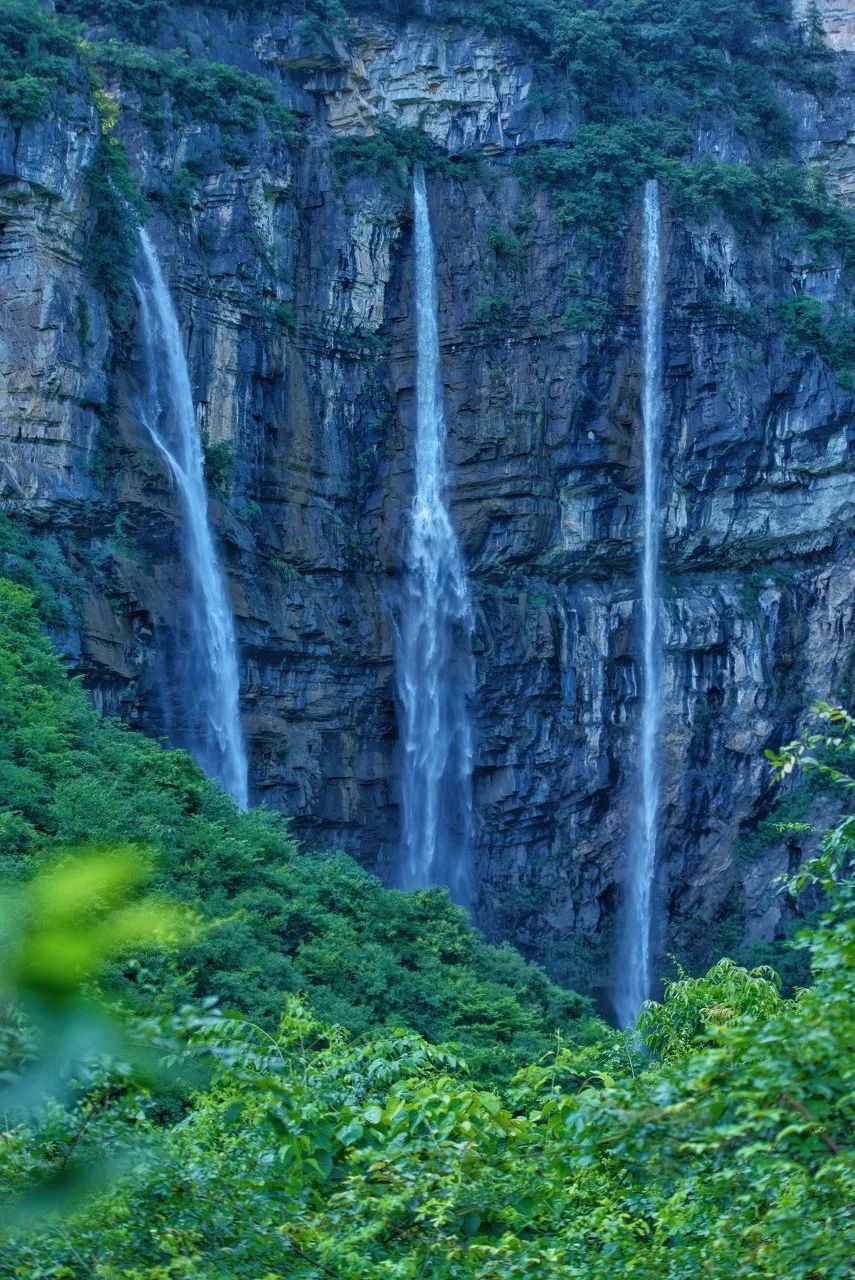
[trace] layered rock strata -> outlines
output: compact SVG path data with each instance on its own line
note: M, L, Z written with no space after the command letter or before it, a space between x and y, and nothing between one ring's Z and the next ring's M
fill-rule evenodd
M475 615L478 920L492 936L509 938L565 979L605 989L637 777L640 487L638 210L626 234L593 254L568 234L546 195L521 184L512 157L532 144L570 138L574 112L533 91L533 70L516 46L417 22L396 30L371 25L350 43L307 44L293 22L247 24L191 9L180 14L186 45L268 77L305 123L301 142L274 146L259 132L248 164L218 167L196 186L186 214L155 212L150 224L184 326L200 429L208 449L235 461L211 503L237 617L254 798L293 815L295 830L312 845L344 847L382 875L391 874L399 833L393 643L406 508L411 498L415 394L412 224L406 186L393 174L347 177L340 160L349 136L370 133L381 120L425 131L448 153L478 152L482 163L429 178L437 250L452 509L469 570ZM818 269L776 235L749 244L715 214L704 225L682 222L667 209L663 519L665 724L658 947L702 963L726 940L774 936L790 912L770 883L802 847L774 841L759 862L741 859L739 838L765 813L770 791L762 750L792 733L812 700L844 692L855 671L855 486L852 479L853 393L818 357L789 347L774 323L740 324L749 312L769 321L778 299L799 293L844 304L845 276L837 259ZM98 139L94 111L82 96L60 119L0 133L0 484L4 505L58 538L80 587L77 620L59 637L99 706L155 733L168 733L162 689L180 578L176 495L134 412L134 367L111 344L105 304L87 281L86 248L93 212L85 173ZM839 97L795 102L804 159L825 167L842 196L852 199L855 152L846 106L853 67L841 55ZM120 127L144 190L163 188L173 171L217 147L217 126L198 124L152 136L128 96ZM725 125L697 146L726 158L737 149ZM496 228L514 228L511 254Z

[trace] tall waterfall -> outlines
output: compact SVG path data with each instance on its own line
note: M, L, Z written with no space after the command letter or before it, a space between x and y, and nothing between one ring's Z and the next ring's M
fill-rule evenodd
M642 260L642 397L644 478L641 574L643 688L639 746L640 762L640 795L634 834L630 848L623 961L617 992L617 1011L623 1025L633 1025L641 1004L649 996L651 981L652 894L656 865L660 781L659 770L659 742L661 718L661 665L659 627L659 572L661 457L661 441L663 410L662 375L662 272L660 242L661 219L658 183L653 179L645 184L643 205Z
M183 518L183 546L190 582L187 634L180 637L183 650L181 669L172 673L171 697L179 707L184 728L182 744L190 750L202 768L221 783L243 809L248 803L247 761L240 720L238 655L233 619L208 519L202 451L197 428L188 369L176 313L157 256L146 231L140 228L142 269L134 279L140 311L142 389L138 404L139 415L165 461L179 493Z
M424 172L418 165L414 174L415 296L417 340L417 418L415 452L415 490L405 551L404 579L397 659L397 679L402 741L402 822L400 882L407 889L444 883L457 901L466 902L470 894L469 871L472 824L472 735L467 703L472 684L471 634L472 614L460 547L446 506L445 425L441 379L436 266Z

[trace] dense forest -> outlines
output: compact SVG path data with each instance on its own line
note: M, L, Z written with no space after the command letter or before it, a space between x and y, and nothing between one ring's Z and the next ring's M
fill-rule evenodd
M3 922L5 1121L1 1164L7 1210L2 1273L11 1277L341 1276L661 1276L844 1277L851 1269L853 954L850 817L827 834L822 853L785 891L823 891L822 919L794 943L809 952L813 981L786 1000L773 969L744 970L725 958L700 979L681 975L667 984L665 1001L643 1009L636 1034L612 1030L509 951L487 948L440 890L406 896L383 888L343 856L318 860L297 851L280 819L258 812L241 815L189 759L95 716L50 649L29 591L4 579L1 596L3 836L9 855ZM824 768L836 785L852 786L855 724L835 713L827 730L781 754L777 768Z
M785 1000L774 970L743 970L725 958L702 978L677 977L640 1015L637 1035L611 1030L510 951L487 948L439 890L409 896L384 889L342 855L318 861L298 851L279 818L260 812L242 815L189 759L95 716L50 649L29 591L5 579L0 596L4 847L9 857L4 909L5 1088L2 1174L11 1212L2 1265L7 1276L502 1276L691 1275L841 1277L850 1274L853 964L852 890L846 874L853 833L849 818L826 835L823 854L788 889L820 885L827 905L820 922L795 943L810 952L813 983ZM782 754L778 768L818 767L850 786L855 724L836 714L827 734Z
M0 1273L12 1280L463 1280L697 1280L840 1280L853 1274L855 1085L855 745L851 533L855 230L848 168L816 120L855 85L850 50L833 51L819 6L768 0L256 0L243 11L216 0L178 10L166 0L0 0L0 282L4 432L0 437ZM526 399L543 370L574 435L566 460L547 409ZM548 459L511 519L491 490L517 499L516 457ZM559 536L547 547L517 527L547 528L551 465L561 466ZM548 316L535 297L539 261L560 281L560 309ZM391 559L374 563L369 517L382 504ZM500 107L473 105L479 58ZM396 583L392 610L372 612L375 579ZM704 389L703 443L682 456ZM587 767L597 778L586 809L573 809ZM477 383L457 361L469 346L483 362ZM707 514L678 524L690 488ZM341 734L327 699L357 723ZM762 418L762 445L742 451ZM702 610L722 590L713 625Z

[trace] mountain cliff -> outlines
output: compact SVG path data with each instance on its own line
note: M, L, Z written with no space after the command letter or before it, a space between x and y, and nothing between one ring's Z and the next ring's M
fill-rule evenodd
M640 182L655 151L665 194L665 396L662 561L665 625L663 790L657 950L700 965L722 949L780 935L792 911L771 885L811 838L774 829L762 750L790 737L814 699L846 695L855 671L852 272L855 238L844 209L855 200L855 141L851 118L855 38L844 6L826 1L829 54L806 27L784 32L820 69L815 82L789 72L778 27L757 45L788 123L786 143L767 157L723 92L674 141L669 89L627 86L621 114L600 121L579 85L599 46L588 32L568 76L526 33L444 13L340 18L299 4L248 17L205 5L170 10L136 32L108 27L116 13L78 5L79 22L13 6L3 30L13 56L22 15L36 12L45 59L26 74L51 91L48 104L6 99L0 139L0 496L35 558L56 584L55 637L100 709L172 739L163 688L183 593L177 496L138 416L139 343L125 232L130 200L144 210L183 325L215 527L236 615L253 798L293 816L293 831L312 846L344 848L385 878L392 875L399 834L394 635L404 521L412 493L415 312L410 162L425 163L436 247L452 512L468 568L475 620L476 917L489 936L507 938L579 987L606 986L636 786L639 685L638 553L642 456L639 418ZM599 69L600 83L621 78L618 60Z

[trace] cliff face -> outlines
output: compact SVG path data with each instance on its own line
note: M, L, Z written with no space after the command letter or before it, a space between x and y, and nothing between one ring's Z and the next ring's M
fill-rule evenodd
M312 844L343 847L386 876L392 871L398 833L393 628L404 524L411 493L414 422L413 260L408 189L395 173L347 177L336 144L385 120L426 131L446 151L478 150L482 165L429 176L438 258L452 513L466 553L475 611L479 922L578 981L604 985L635 797L639 674L638 557L640 490L638 219L603 251L585 251L565 229L546 195L522 185L510 157L521 147L570 137L574 113L532 90L532 71L515 46L414 22L401 31L370 26L351 44L307 42L292 22L254 26L188 9L180 18L187 46L267 77L309 123L300 146L272 145L259 134L247 164L220 167L197 184L188 208L167 215L161 202L150 223L184 325L200 428L209 449L236 460L211 503L237 616L254 796L293 815L295 830ZM774 324L741 324L749 309L763 318L796 290L823 301L844 300L840 264L814 269L774 237L747 243L716 214L703 226L668 216L663 569L666 622L664 786L659 948L703 960L726 939L773 936L786 911L769 883L800 851L778 840L750 863L734 855L734 841L763 815L769 795L762 750L791 733L814 698L835 696L854 674L855 554L851 460L855 399L818 357L789 347ZM78 620L60 638L99 705L155 732L167 732L160 693L181 580L175 494L134 413L133 358L109 357L106 307L87 280L84 249L93 211L84 172L98 139L95 114L83 99L61 119L0 134L0 484L4 505L58 536L82 589ZM852 200L855 151L846 106L853 66L840 55L838 98L793 100L803 154ZM215 141L215 125L149 133L134 98L126 98L121 135L149 191ZM724 158L738 147L724 124L696 146Z
M855 46L855 13L849 0L796 0L793 7L794 15L800 20L805 20L814 8L823 26L827 43L834 50L851 52Z

